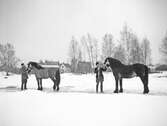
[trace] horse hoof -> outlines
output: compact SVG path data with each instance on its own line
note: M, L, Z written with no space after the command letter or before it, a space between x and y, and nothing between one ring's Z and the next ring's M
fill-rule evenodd
M148 94L149 93L149 89L144 89L143 95L144 94Z
M148 94L150 92L148 91L144 91L143 94Z
M118 93L118 90L114 90L114 93Z
M120 88L119 93L123 93L123 89L121 89Z
M41 88L36 89L42 91L44 89Z

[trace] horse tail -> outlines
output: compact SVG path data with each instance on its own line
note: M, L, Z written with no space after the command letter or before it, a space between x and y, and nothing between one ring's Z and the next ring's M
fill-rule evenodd
M58 86L60 83L60 78L61 80L60 74L60 70L59 68L56 72L56 76L55 74L56 78L56 82Z
M146 65L145 67L145 79L147 86L148 84L148 79L149 73L149 69Z

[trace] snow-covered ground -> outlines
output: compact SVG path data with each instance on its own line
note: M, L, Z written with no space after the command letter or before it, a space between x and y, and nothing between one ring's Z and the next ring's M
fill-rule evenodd
M167 113L167 72L162 73L153 74L149 75L149 81L150 93L147 95L142 95L143 87L142 83L139 78L125 79L123 81L124 93L120 94L114 94L113 91L115 86L115 82L112 73L105 73L104 90L104 94L98 93L100 94L95 94L95 75L93 74L82 75L66 74L62 74L61 77L60 92L53 91L53 82L49 79L43 80L44 91L37 91L37 84L34 75L29 76L28 85L27 83L28 90L24 91L20 90L21 79L20 75L12 75L5 79L4 73L0 73L0 126L69 126L67 125L76 126L107 126L167 126L167 119L166 121Z

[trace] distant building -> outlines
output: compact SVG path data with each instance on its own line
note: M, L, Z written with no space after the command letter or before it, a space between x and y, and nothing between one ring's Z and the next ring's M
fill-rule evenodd
M83 74L87 73L91 73L92 71L91 63L89 62L79 61L77 65L77 72L80 73L85 73Z
M71 72L71 65L67 63L62 63L60 64L59 62L55 61L49 61L45 60L47 61L43 62L41 60L40 65L47 68L60 68L60 72L62 73L66 73Z
M157 71L156 72L156 67L154 65L150 65L148 66L149 70L149 73L156 73Z
M42 61L42 59L39 63L42 65L59 65L61 64L57 61L52 61L48 60Z
M67 63L64 63L60 64L60 67L61 73L67 73L71 72L71 65Z
M61 66L57 65L41 65L42 67L49 68L59 68Z
M0 67L0 71L5 71L6 67L5 65L1 65Z
M58 61L51 61L45 60L45 62L40 61L40 63L39 63L42 67L49 68L54 68L52 69L57 68L55 69L60 68L60 65Z
M157 65L156 69L155 67L156 71L167 71L167 64L163 64L161 65Z

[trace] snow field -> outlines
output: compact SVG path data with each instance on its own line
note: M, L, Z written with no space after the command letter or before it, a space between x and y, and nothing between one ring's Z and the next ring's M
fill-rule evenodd
M160 74L154 74L150 75L149 83L150 89L150 94L146 95L142 94L143 90L143 86L139 78L127 79L123 80L123 84L125 92L121 94L116 94L112 93L114 89L115 83L114 79L111 73L107 73L103 76L105 77L104 86L104 94L98 93L100 94L95 93L95 74L80 75L66 74L62 74L60 88L60 92L54 92L52 88L53 85L51 80L48 79L43 81L44 91L40 91L36 90L37 84L34 76L32 74L29 78L28 83L28 90L24 91L20 91L20 75L13 75L5 79L3 75L0 76L1 83L0 84L0 126L65 126L69 125L76 126L88 126L86 125L95 126L112 126L110 125L117 126L167 126L167 119L166 121L167 114L167 94L166 96L167 88L167 77L158 77L167 75L166 73Z

